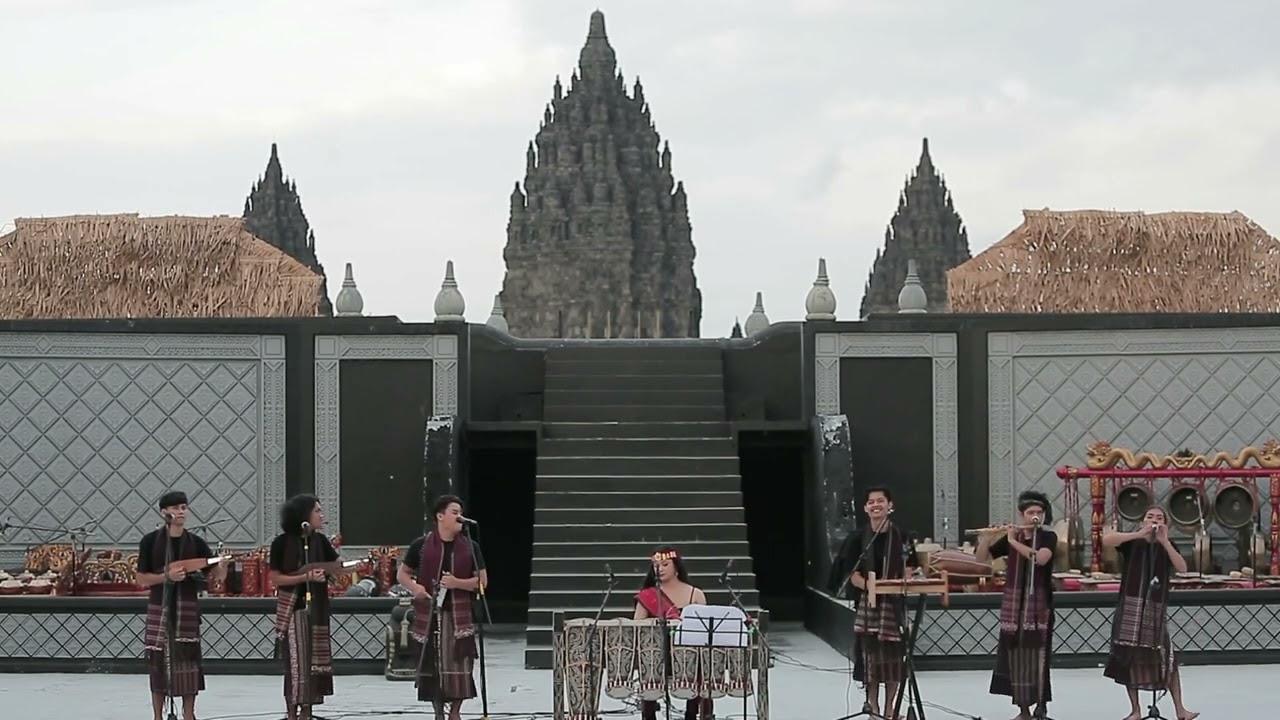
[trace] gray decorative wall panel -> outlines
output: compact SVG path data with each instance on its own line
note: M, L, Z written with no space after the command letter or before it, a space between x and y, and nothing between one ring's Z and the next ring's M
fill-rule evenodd
M933 422L934 474L934 537L941 538L958 530L958 452L957 335L950 333L820 333L815 336L815 411L817 415L847 414L855 428L859 421L858 408L840 408L840 359L845 358L872 357L927 357L933 360L932 384L934 405Z
M340 362L344 360L432 360L433 416L455 415L458 410L458 338L454 335L364 335L360 336L315 336L315 486L317 496L325 506L327 523L334 533L341 533L340 486Z
M1199 452L1234 452L1280 434L1280 328L996 333L989 334L990 520L999 522L1009 518L1017 493L1033 487L1057 498L1064 488L1054 471L1062 465L1084 466L1086 446L1099 439L1130 450L1167 454L1186 448Z
M67 539L54 530L89 527L88 544L94 547L130 547L157 524L156 499L168 489L183 489L190 497L196 522L227 516L231 521L205 531L205 536L232 544L258 544L273 536L271 509L285 498L285 341L281 336L0 333L0 503L7 523L43 527L50 531L12 530L0 541L0 562L12 566L30 545Z

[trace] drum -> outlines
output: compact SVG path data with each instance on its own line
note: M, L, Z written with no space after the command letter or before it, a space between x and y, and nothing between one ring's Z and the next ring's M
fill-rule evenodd
M927 573L931 577L939 577L944 570L950 577L989 577L993 575L992 563L980 561L971 553L957 549L936 550L930 554Z
M731 697L742 698L749 696L752 692L751 663L751 646L742 648L725 648L727 678L726 694Z
M699 696L703 698L720 698L725 696L727 692L727 684L726 677L728 662L728 652L735 649L723 647L703 648L701 660L703 674Z
M638 622L637 633L637 653L636 657L638 678L637 693L641 700L655 701L663 698L664 688L664 633L668 631L666 625L660 625L653 619Z
M600 693L593 691L598 688L601 677L602 656L599 652L599 629L592 627L592 620L587 618L576 618L564 620L563 635L564 660L563 671L568 720L584 720L598 716Z
M621 699L630 697L635 692L638 636L641 623L628 619L614 619L600 622L603 634L606 679L605 692L610 698Z
M691 646L672 646L672 677L670 685L671 696L681 700L688 700L699 696L699 672L701 664L701 653L707 649Z

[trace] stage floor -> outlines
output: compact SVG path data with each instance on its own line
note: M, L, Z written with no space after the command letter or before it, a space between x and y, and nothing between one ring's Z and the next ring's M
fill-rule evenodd
M770 674L771 712L773 720L833 720L857 711L861 705L860 690L848 681L847 660L797 625L781 624L770 634L777 661ZM70 717L91 717L95 720L134 720L151 717L144 675L7 674L0 678L0 703L6 717L41 720ZM1244 718L1280 704L1280 688L1274 684L1275 666L1210 666L1186 668L1184 682L1189 705L1207 718ZM486 643L491 717L509 720L532 717L550 718L551 671L523 669L524 636L519 633L490 637ZM284 716L281 680L276 677L212 675L196 707L199 720L266 720ZM1006 700L986 694L989 672L922 672L919 683L926 702L926 718L942 720L963 717L1003 720L1017 713ZM388 719L412 713L421 715L425 706L412 701L415 692L411 682L390 682L378 676L340 676L334 679L338 694L317 713L331 720L359 718ZM1049 711L1057 720L1091 720L1124 717L1128 709L1123 690L1101 676L1101 669L1056 670L1053 677L1055 700ZM742 717L742 703L724 700L717 703L716 718ZM601 707L611 717L626 717L624 704L606 699ZM464 705L464 717L478 718L482 707L478 698ZM1167 699L1160 705L1165 716L1173 719L1172 706Z

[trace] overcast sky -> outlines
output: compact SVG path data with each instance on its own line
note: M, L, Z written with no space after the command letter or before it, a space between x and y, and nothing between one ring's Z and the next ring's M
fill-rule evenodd
M599 6L628 84L641 76L658 130L671 144L675 173L688 190L704 307L703 336L724 336L762 290L771 320L800 319L819 256L826 257L842 319L854 319L870 264L925 135L966 222L975 255L1018 224L1022 208L1241 211L1280 236L1280 4L1273 0L1008 2L937 0L475 0L302 0L295 2L204 0L0 0L7 60L0 81L0 228L16 217L81 213L237 214L276 140L286 173L296 180L335 297L345 262L352 262L369 313L428 321L447 259L453 259L470 321L483 323L501 286L508 200L557 74L568 79L586 35L590 12Z

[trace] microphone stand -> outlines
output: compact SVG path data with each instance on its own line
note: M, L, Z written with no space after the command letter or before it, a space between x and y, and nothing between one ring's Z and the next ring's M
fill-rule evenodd
M731 605L740 610L747 619L747 629L748 637L754 635L765 650L765 658L767 662L772 662L772 655L765 635L760 632L755 622L750 615L742 602L739 594L733 586L730 578L729 571L732 566L731 558L719 578L720 582L730 594ZM743 718L746 719L748 714L748 696L743 694ZM747 665L746 670L749 676L751 669L751 660L750 647L748 644L748 656L745 661Z
M1152 594L1159 583L1159 579L1155 577L1156 551L1168 553L1157 539L1157 529L1152 527L1148 541L1148 552L1144 562L1144 588L1138 621L1139 628L1141 628L1143 619ZM1159 663L1159 672L1157 685L1162 686L1166 684L1165 671L1164 644L1163 639L1165 618L1161 617L1158 622L1153 623ZM1151 693L1151 701L1147 713L1139 720L1168 720L1160 714L1158 704L1160 691L1153 689ZM1138 636L1141 637L1141 629Z
M594 703L598 701L600 691L598 685L600 674L596 669L595 651L598 645L597 629L598 623L604 611L612 592L616 586L617 580L610 566L607 562L605 568L607 575L607 583L603 599L592 621L588 639L588 655L587 670L589 674L589 691L590 702Z
M487 696L487 687L484 636L484 627L485 619L491 623L492 621L485 593L485 586L479 582L479 569L475 573L478 581L477 590L485 616L481 621L477 623L478 651L480 670L480 691L482 703L482 720L488 720L489 716ZM470 524L463 523L463 533L466 539L471 543ZM478 548L478 540L474 545ZM474 566L474 552L473 554L473 568Z
M440 617L442 613L437 613L437 609L443 605L444 598L441 594L441 581L443 574L443 555L432 587L432 598L428 608L427 633L431 635L436 649L436 665L434 676L436 687L436 697L433 703L436 710L435 714L438 719L444 716L443 682L443 652L441 640ZM426 657L427 639L425 636L421 646L415 674L415 689L418 685ZM437 531L433 531L424 538L424 543L429 543L431 535ZM426 568L419 568L420 575Z
M171 604L176 607L176 584L170 577L170 564L173 560L172 553L172 537L169 533L174 516L165 513L164 524L160 531L164 535L165 558L162 570L164 578L162 593L162 616L166 635L165 656L166 691L168 710L167 720L177 720L175 708L175 697L173 691L173 659L175 647L176 619L175 614L171 609Z
M671 715L670 677L672 670L672 651L670 634L663 606L663 599L665 595L662 586L659 568L655 564L654 568L655 586L657 593L657 602L658 616L656 620L656 626L662 638L664 662L663 683L663 692L666 720L670 720Z
M1040 534L1042 523L1037 517L1032 530L1031 547L1032 553L1028 561L1029 569L1027 580L1027 599L1023 603L1023 616L1021 629L1025 632L1032 599L1035 598L1038 580L1037 575ZM1049 672L1048 662L1047 631L1046 627L1046 636L1041 639L1040 653L1037 670L1036 699L1037 703L1033 715L1034 720L1054 720L1048 715L1043 691L1045 676Z
M881 529L876 529L873 521L870 527L871 531L870 539L863 548L853 567L846 577L841 589L852 585L852 574L862 567L874 548L876 540L891 525L887 515ZM857 656L860 652L856 628L856 623L858 600L856 593L866 593L865 589L859 589L853 585L855 592L854 602L855 626L851 641L851 660L856 665L859 659ZM872 717L871 705L869 701L865 699L860 712L840 718L840 720L851 720L858 717ZM865 678L863 683L865 687Z

